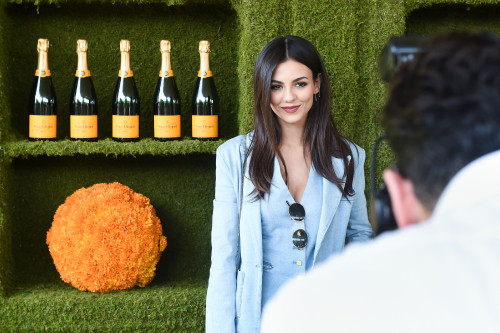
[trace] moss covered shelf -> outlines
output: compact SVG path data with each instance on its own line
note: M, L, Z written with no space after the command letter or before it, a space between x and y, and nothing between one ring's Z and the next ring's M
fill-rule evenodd
M202 141L187 139L176 141L161 142L151 139L143 139L138 142L124 143L120 142L116 142L109 138L93 142L84 142L67 140L53 141L40 141L34 142L26 140L9 142L5 144L1 147L4 156L12 159L21 158L26 158L38 156L67 156L100 154L108 156L139 156L144 155L163 156L186 155L196 153L203 153L214 154L218 146L225 141L221 139L216 141Z
M42 287L18 288L16 292L7 299L0 299L0 331L5 332L9 331L24 332L158 332L201 332L203 325L206 285L198 285L178 284L166 286L152 285L145 288L136 288L131 290L99 294L80 291L62 283Z

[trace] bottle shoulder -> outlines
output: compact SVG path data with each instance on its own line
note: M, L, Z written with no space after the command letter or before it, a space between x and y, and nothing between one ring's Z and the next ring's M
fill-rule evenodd
M140 100L137 88L135 84L135 81L133 77L118 77L115 88L114 96L113 101L115 103L119 102L132 103L136 103L138 104Z
M95 101L97 98L95 89L93 83L92 79L89 75L89 77L75 77L71 95L72 99L84 99L91 100Z
M36 103L52 103L52 104L56 102L56 96L54 87L52 83L52 80L50 76L40 77L42 76L35 76L33 82L31 93L31 99Z
M176 103L180 103L180 97L177 86L176 87L175 81L173 77L163 78L165 77L160 77L157 84L154 95L154 102L164 102L171 101Z
M196 103L202 102L205 103L207 102L207 98L211 103L218 103L219 98L213 77L208 77L204 78L198 77L196 86L194 91L193 100Z

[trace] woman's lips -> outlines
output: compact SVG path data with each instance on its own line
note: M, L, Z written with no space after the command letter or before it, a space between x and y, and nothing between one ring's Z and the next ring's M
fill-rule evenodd
M283 110L288 113L293 113L298 110L300 106L291 106L289 107L282 107Z

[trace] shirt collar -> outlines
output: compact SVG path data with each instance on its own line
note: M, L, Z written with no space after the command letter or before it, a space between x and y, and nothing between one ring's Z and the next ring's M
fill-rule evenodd
M460 220L466 220L466 217L475 216L474 221L481 214L495 209L500 211L500 150L483 156L471 162L462 169L453 177L444 190L437 203L431 218L434 220L439 216L454 217ZM448 218L442 220L448 220Z

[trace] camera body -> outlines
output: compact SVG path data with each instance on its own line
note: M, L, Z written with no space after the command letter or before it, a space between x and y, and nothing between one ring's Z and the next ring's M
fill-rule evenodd
M409 35L407 36L399 36L391 37L383 49L379 58L379 62L378 66L380 77L385 81L389 81L392 76L397 72L403 63L413 60L417 54L425 51L422 42L430 36L420 35ZM397 224L393 212L390 197L386 185L382 184L377 190L375 186L376 156L378 148L381 142L386 139L386 135L384 134L378 138L374 146L372 158L371 171L371 175L372 217L376 222L377 227L375 233L377 236L384 232L397 229Z
M380 77L385 81L389 81L393 74L397 72L402 64L412 60L417 54L425 51L421 43L430 36L422 35L407 35L405 36L395 36L391 37L383 49L379 57L378 69Z

